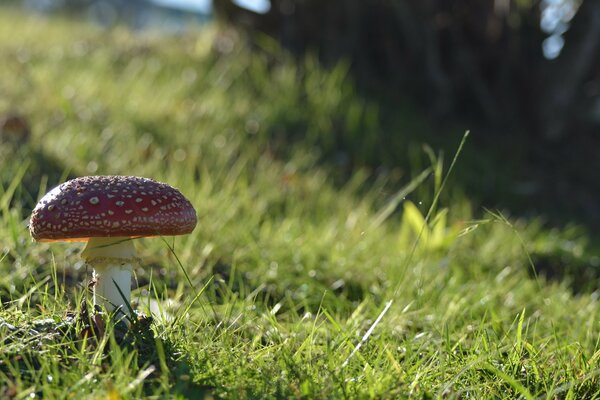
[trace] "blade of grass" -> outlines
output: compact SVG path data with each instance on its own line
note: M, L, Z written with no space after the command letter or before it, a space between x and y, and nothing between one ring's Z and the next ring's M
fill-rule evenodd
M380 210L373 220L369 228L374 229L378 227L396 210L397 206L425 180L429 175L432 169L427 168L404 187L397 192L387 203L382 210Z
M486 362L483 366L483 368L497 377L506 383L514 390L526 399L529 400L534 400L535 398L527 389L527 388L518 381L512 377L491 364Z
M380 323L384 316L388 311L393 303L393 300L389 300L385 305L383 309L370 327L363 336L360 341L356 346L351 353L342 364L340 368L345 368L349 362L360 349L367 341L373 332L376 326Z
M464 134L459 145L447 172L443 179L439 188L435 193L433 201L424 219L423 225L419 233L415 239L410 251L404 262L404 269L409 266L412 261L424 231L428 225L428 224L433 212L436 208L441 194L446 184L449 177L450 176L463 149L470 132L467 130ZM401 286L401 282L399 282L394 290L393 296L396 296Z
M168 248L171 253L175 258L187 281L193 291L194 291L195 295L198 295L198 292L194 286L186 270L178 256L175 251L174 246L175 245L170 245L165 238L161 236L161 238Z

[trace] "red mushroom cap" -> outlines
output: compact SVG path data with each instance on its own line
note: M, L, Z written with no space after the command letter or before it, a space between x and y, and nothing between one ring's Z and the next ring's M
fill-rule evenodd
M176 189L167 184L141 177L127 176L87 176L71 180L60 185L49 192L39 201L32 213L29 226L31 236L37 241L86 241L91 237L135 237L188 234L194 229L197 221L195 210L189 201Z

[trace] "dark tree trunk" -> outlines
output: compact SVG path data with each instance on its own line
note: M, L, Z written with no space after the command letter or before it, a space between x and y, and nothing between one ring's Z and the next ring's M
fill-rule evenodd
M302 54L308 50L317 52L323 64L332 64L341 59L349 59L358 84L389 94L401 93L425 107L434 118L452 117L482 123L500 130L510 127L529 132L541 132L546 139L560 138L567 133L577 113L587 112L588 117L600 121L598 94L600 90L600 1L585 0L566 35L566 48L557 61L549 62L542 57L541 44L545 37L540 28L540 1L525 2L513 0L423 0L419 1L395 0L352 1L348 0L272 0L271 10L263 16L236 7L230 0L215 0L215 11L219 18L251 33L258 31L270 35L292 52Z
M541 100L540 127L544 138L554 141L560 140L571 133L580 133L583 125L597 130L600 125L600 1L589 0L583 2L577 14L572 21L572 26L565 36L565 46L560 56L554 61L549 63L545 76L545 82L543 94Z

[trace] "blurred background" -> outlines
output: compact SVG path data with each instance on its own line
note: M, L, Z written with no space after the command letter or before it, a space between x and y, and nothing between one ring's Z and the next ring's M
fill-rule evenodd
M281 51L302 65L310 61L340 73L339 85L321 86L322 91L341 91L361 100L361 111L342 110L319 129L311 129L306 121L315 110L300 102L296 113L282 113L270 119L267 136L281 147L301 140L317 148L321 162L333 167L342 181L360 167L393 179L407 169L414 174L427 163L413 154L422 152L422 143L443 150L449 160L466 129L472 132L466 149L460 159L451 187L471 200L475 207L498 208L519 216L541 216L550 224L563 226L573 222L597 233L600 229L600 2L592 0L425 0L421 1L391 0L356 1L346 0L86 0L3 0L4 5L17 6L38 14L58 14L109 29L124 26L135 32L165 35L185 35L217 25L216 48L223 52L239 42L276 64Z

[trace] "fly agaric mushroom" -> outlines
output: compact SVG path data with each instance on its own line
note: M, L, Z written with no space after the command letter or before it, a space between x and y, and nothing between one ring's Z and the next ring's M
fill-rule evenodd
M176 189L166 184L142 177L126 176L88 176L74 179L61 184L43 196L32 212L29 227L33 239L44 242L66 241L87 242L86 246L81 254L82 258L93 268L95 282L93 299L95 304L103 305L108 311L119 311L125 315L124 306L130 302L132 265L139 262L132 239L142 237L180 235L192 232L197 222L195 210L189 201Z

